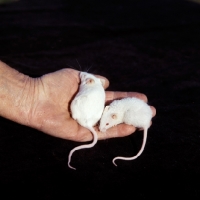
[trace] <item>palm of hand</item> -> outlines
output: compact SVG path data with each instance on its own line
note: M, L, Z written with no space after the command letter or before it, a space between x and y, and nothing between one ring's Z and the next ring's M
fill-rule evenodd
M44 76L39 80L36 81L38 82L37 86L39 89L38 99L36 101L33 111L31 115L31 119L28 121L34 122L34 128L35 128L53 136L71 140L78 141L83 141L88 140L88 138L92 137L91 133L86 129L78 124L75 120L72 119L70 115L69 108L70 102L78 89L79 81L79 72L75 70L69 69L64 69L53 73L48 74Z
M31 106L30 112L28 117L29 125L43 132L53 136L65 139L76 141L88 141L93 139L92 133L87 129L79 125L76 121L71 118L69 105L71 101L78 90L80 80L79 77L79 71L74 70L66 68L55 72L47 74L38 79L35 79L34 88L34 93L35 93L33 102ZM123 137L129 135L137 129L135 127L123 124L110 128L106 133L106 134L98 131L97 127L95 128L98 135L98 139L103 139L115 137ZM120 92L106 91L106 101L112 101L113 99L134 96L147 101L146 96L140 93L130 92ZM108 88L109 82L105 77L98 76L105 80L104 88ZM156 111L154 107L152 107L154 117L156 115Z

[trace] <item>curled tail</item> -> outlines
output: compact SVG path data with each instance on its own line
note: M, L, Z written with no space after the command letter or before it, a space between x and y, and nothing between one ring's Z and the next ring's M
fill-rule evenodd
M147 129L149 128L144 128L143 136L143 140L142 145L140 150L135 156L131 157L115 157L112 161L115 166L117 166L115 162L115 160L119 159L124 160L133 160L140 156L142 153L144 149L146 143L147 137Z
M73 153L77 150L83 149L86 148L90 148L94 146L97 142L98 138L97 133L93 127L85 127L87 128L91 131L93 135L93 139L92 143L78 146L71 150L68 156L68 167L75 170L77 169L73 167L70 165L71 158Z

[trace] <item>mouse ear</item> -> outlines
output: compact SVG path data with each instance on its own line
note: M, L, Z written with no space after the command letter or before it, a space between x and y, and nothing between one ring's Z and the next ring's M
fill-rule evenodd
M100 80L103 86L105 85L105 80L100 78Z
M110 106L106 106L104 110L105 111L107 111L108 110Z
M84 72L80 72L80 77L81 79L85 79L86 75L86 73Z

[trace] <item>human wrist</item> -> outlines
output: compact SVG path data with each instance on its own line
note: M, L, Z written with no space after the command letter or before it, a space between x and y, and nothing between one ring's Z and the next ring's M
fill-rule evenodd
M30 103L32 100L33 95L32 95L34 86L34 82L33 78L23 74L12 68L0 61L0 116L16 122L21 124L28 125L28 114L30 111Z

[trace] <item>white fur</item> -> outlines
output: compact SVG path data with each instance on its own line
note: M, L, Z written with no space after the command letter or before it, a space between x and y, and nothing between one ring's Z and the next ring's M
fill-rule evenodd
M94 76L94 75L84 72L80 72L80 76L81 82L78 93L77 94L73 100L70 106L73 120L74 119L82 126L89 129L92 132L93 136L93 141L91 144L81 145L71 150L68 157L68 166L73 169L76 169L70 166L71 157L74 151L86 148L90 148L94 146L97 142L98 139L97 134L93 127L98 122L101 117L102 113L104 109L105 99L105 91L103 87L103 84L101 79ZM92 80L91 84L90 80Z
M123 123L135 126L135 127L144 129L144 134L142 146L140 150L136 156L130 157L115 157L113 160L113 164L116 165L115 162L116 159L128 160L132 160L137 158L143 151L146 143L147 135L147 131L150 125L150 124L152 117L152 111L149 105L143 101L137 98L131 97L127 98L126 98L119 100L114 100L110 105L105 107L104 111L100 120L100 125L99 127L100 131L105 132L107 129L112 127L118 124Z

